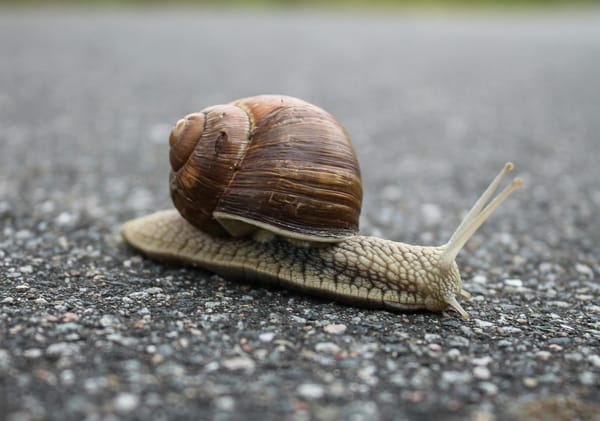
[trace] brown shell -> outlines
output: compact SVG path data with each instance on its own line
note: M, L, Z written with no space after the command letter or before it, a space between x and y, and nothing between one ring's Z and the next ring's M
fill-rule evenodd
M264 95L237 100L229 104L209 107L198 113L188 115L177 123L170 135L170 160L172 169L170 177L171 196L176 207L188 221L203 231L216 235L244 235L259 227L288 237L302 240L332 242L353 235L357 232L362 198L362 188L359 166L349 137L340 124L327 112L302 100L284 96Z

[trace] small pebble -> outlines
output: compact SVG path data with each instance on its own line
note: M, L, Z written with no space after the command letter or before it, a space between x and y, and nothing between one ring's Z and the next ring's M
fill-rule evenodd
M593 271L588 265L581 263L576 263L575 266L575 270L579 273L586 276L591 279L594 277Z
M589 355L587 358L588 361L593 365L598 368L600 368L600 355L595 355L595 354L593 355Z
M101 326L106 328L118 323L118 322L117 318L112 315L105 314L107 315L103 315L100 319L100 324Z
M33 238L33 234L30 230L24 229L25 230L20 230L15 233L15 239L20 240L27 240Z
M521 288L523 285L523 281L520 279L505 279L504 281L505 285L512 287L519 288Z
M120 413L125 413L130 412L136 409L139 403L139 397L131 393L120 393L115 397L114 402L114 406L116 411Z
M434 344L429 344L429 348L431 352L437 353L441 352L442 348L441 345L433 343Z
M244 357L240 356L241 357L236 357L225 359L221 361L221 365L225 368L232 371L243 370L248 372L252 372L255 368L256 365L254 361L248 357Z
M474 377L480 380L486 380L490 378L491 374L489 369L483 366L478 366L474 367L473 372Z
M233 411L235 408L235 401L233 397L229 396L220 396L214 400L214 404L217 409L223 411L228 411L226 412Z
M67 323L76 321L80 318L79 317L77 314L70 312L68 312L64 314L62 318L62 322Z
M299 324L306 324L307 320L305 318L293 315L291 315L290 318L295 322Z
M491 382L482 382L477 386L487 395L492 396L497 394L498 392L498 386Z
M486 328L488 328L494 326L494 324L490 322L477 319L473 319L473 320L477 327L485 329Z
M342 334L346 331L347 327L346 325L342 324L331 324L324 326L324 328L323 329L325 333L332 334Z
M542 361L548 361L550 360L552 355L550 352L546 351L540 351L536 353L536 357Z
M528 388L534 388L538 386L539 382L536 378L529 377L525 377L522 381L524 386Z
M424 339L426 343L438 342L442 340L442 339L441 335L436 334L427 333L424 335Z
M27 265L19 267L18 271L25 274L29 274L33 273L33 267L30 265Z
M492 412L484 410L477 410L472 413L471 417L471 421L495 421L496 419L495 415Z
M265 342L267 343L272 341L275 335L275 333L273 332L264 332L260 334L259 335L259 339L261 342Z
M446 355L449 359L454 360L458 359L461 355L461 351L455 348L451 348L446 354Z
M74 215L67 212L61 212L55 219L55 223L59 226L67 226L71 224L74 220L75 219Z
M555 352L559 352L563 350L563 347L557 344L551 344L547 347L552 351Z
M49 345L46 350L46 355L54 357L69 356L75 355L79 350L79 346L75 344L71 344L66 342L60 342Z
M470 343L470 341L466 338L460 336L454 335L452 335L447 338L447 344L452 347L458 347L456 348L464 347L468 347Z
M472 378L471 374L467 372L453 371L447 371L442 373L442 381L453 384L456 383L468 383Z
M297 393L302 397L306 399L318 399L324 396L324 389L321 385L313 383L305 383L300 385L297 389Z
M32 349L28 349L23 352L23 356L27 358L33 359L38 358L42 356L42 350L37 348L30 348Z
M472 359L471 361L474 365L485 366L491 363L494 360L489 356L482 356L484 357L476 358Z
M476 283L485 285L488 281L487 277L485 275L477 274L479 275L475 275L472 279L472 281Z
M340 352L340 347L334 343L330 342L320 342L315 345L315 349L317 352L321 352L329 354L336 354Z
M571 339L568 337L559 337L557 338L552 338L547 341L550 342L548 343L562 346L567 345L571 342Z
M207 363L204 368L206 372L213 372L219 369L220 365L218 362L215 361Z
M570 361L576 362L580 362L583 361L583 355L580 353L568 353L564 355L565 360Z
M586 386L593 386L595 383L595 375L592 371L586 371L580 374L579 375L579 379L580 383Z

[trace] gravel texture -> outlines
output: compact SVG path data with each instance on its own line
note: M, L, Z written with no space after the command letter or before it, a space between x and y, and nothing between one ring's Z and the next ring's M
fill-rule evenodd
M344 14L203 12L196 10L109 11L56 9L47 11L1 11L0 16L0 381L0 413L8 420L67 419L340 419L349 420L406 419L600 419L600 169L600 12L539 16L441 16ZM349 307L289 291L233 282L203 271L159 265L124 247L117 232L122 221L170 206L167 190L167 135L171 124L183 115L210 105L264 92L285 93L317 103L335 114L352 136L362 167L365 190L361 232L407 242L433 245L446 241L466 210L505 161L512 160L527 184L480 230L457 259L472 300L463 304L473 318L465 322L454 313L394 313Z

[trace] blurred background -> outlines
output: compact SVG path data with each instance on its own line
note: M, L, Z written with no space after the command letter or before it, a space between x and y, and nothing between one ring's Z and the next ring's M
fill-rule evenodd
M46 1L40 0L1 0L0 3L18 5L30 4L47 5L53 4L60 5L74 5L83 6L92 4L107 5L125 4L143 6L147 5L162 6L184 5L205 6L256 6L265 7L314 6L321 7L325 6L340 7L354 6L364 8L370 8L376 6L385 6L393 8L404 7L427 8L427 7L446 8L462 7L467 8L492 7L553 7L558 6L571 7L597 3L597 0L178 0L165 2L158 0L89 0L85 1L69 0Z
M99 0L95 1L2 1L0 5L0 54L4 63L0 70L0 141L9 146L28 144L0 158L6 169L17 157L22 166L43 175L44 185L26 189L18 183L5 183L2 192L7 197L47 197L47 191L61 189L67 204L76 198L74 206L96 217L109 218L108 225L139 212L171 206L165 188L168 133L172 124L182 116L211 105L262 93L279 93L296 96L322 106L338 118L352 136L363 170L365 185L364 228L392 224L398 237L407 226L419 233L420 212L411 212L412 203L454 202L456 193L448 189L447 176L455 177L458 188L478 190L505 160L516 160L525 165L532 180L543 166L547 182L584 187L566 177L584 164L576 151L587 148L600 130L598 117L598 69L599 23L597 1L538 0L316 1L121 1ZM429 224L441 224L441 210L428 206ZM458 171L480 174L482 179L469 179ZM538 193L545 201L550 193L538 188ZM83 172L82 183L68 182ZM592 154L582 157L593 167ZM411 179L410 187L395 180ZM411 225L393 218L409 218ZM100 194L91 196L90 185ZM381 200L395 205L381 207ZM80 200L89 196L91 203Z

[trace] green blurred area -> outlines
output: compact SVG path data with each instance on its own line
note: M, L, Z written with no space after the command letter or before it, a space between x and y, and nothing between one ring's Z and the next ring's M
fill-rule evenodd
M0 0L0 5L21 6L33 5L38 6L59 6L63 5L82 6L95 6L110 5L166 7L181 5L190 6L233 7L275 7L279 8L292 7L346 7L371 8L384 7L388 8L441 9L464 9L497 8L515 9L522 8L536 8L575 7L600 5L600 0L179 0L171 1L149 0L88 0L84 1L66 0Z

